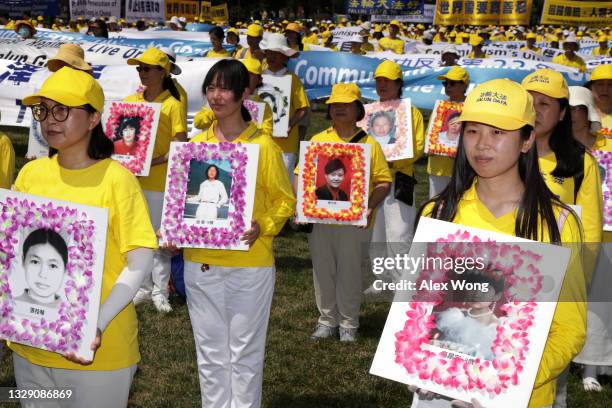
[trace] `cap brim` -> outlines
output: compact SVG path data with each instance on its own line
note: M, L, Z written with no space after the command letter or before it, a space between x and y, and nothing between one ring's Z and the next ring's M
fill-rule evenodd
M338 96L334 98L330 97L325 103L327 104L338 103L351 103L357 101L361 102L360 100L352 97L344 96Z
M55 72L60 68L56 68L57 64L62 62L67 64L70 66L79 70L88 71L92 70L92 67L84 61L76 63L68 61L60 57L58 58L52 58L48 60L47 65L50 71Z
M127 60L127 64L130 65L138 65L142 62L139 59L135 58L131 58Z
M521 120L498 114L487 111L488 112L462 112L458 120L462 122L476 122L485 124L504 130L510 131L519 129L526 125L533 125Z
M281 47L263 48L262 46L262 50L267 51L272 51L281 53L286 56L290 57L294 57L300 54L299 53L299 52L291 48L287 47Z
M36 94L25 97L22 101L22 104L28 106L34 105L40 103L42 98L50 99L69 107L80 106L85 105L89 103L86 99L73 95L64 92L52 91L47 91L45 92L40 92Z

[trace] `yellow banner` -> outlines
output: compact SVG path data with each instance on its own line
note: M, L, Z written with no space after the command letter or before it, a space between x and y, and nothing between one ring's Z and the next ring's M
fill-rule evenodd
M225 4L210 7L210 16L213 22L228 22L229 20L229 15L227 5L227 3L223 3Z
M210 14L211 2L205 1L201 1L200 4L200 15L201 19L206 20L210 20Z
M200 2L196 0L165 0L166 8L166 20L169 20L172 16L185 17L190 21L194 18L200 16Z
M436 3L436 8L434 16L434 24L439 25L459 25L463 24L476 25L485 25L496 24L513 25L517 24L526 25L529 23L529 17L531 10L532 0L438 0Z
M612 2L598 2L559 0L545 0L544 6L541 18L541 24L568 25L606 26L610 24L610 19L612 16Z

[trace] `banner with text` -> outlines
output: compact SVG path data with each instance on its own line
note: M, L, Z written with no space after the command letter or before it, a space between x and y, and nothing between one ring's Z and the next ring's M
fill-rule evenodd
M458 25L462 24L477 25L519 24L524 25L528 24L533 0L437 0L434 16L434 21L436 25Z
M209 16L205 16L206 20L211 20L214 22L229 22L229 15L228 10L227 3L215 6L211 6L209 9Z
M165 15L165 0L125 0L125 20L131 22L141 19L147 20L164 21Z
M541 24L569 25L576 26L580 25L593 26L607 26L612 15L612 2L596 1L580 1L558 0L545 0L541 18Z
M166 20L170 20L171 16L182 16L186 18L191 21L196 17L199 17L200 13L200 2L197 0L165 0L166 10Z
M75 20L80 17L87 19L98 17L108 17L112 16L119 17L121 13L121 0L69 0L70 15L73 20Z
M56 0L3 0L0 5L0 13L8 13L10 18L16 19L23 17L24 12L28 12L33 16L57 16L60 14L59 9L59 2Z
M435 6L434 4L425 4L422 15L417 15L413 14L405 15L385 14L371 15L370 21L375 23L378 22L389 22L393 20L397 20L401 22L416 23L432 23L434 18Z
M364 14L368 15L379 14L402 15L423 15L424 11L424 0L346 0L346 10L347 14Z

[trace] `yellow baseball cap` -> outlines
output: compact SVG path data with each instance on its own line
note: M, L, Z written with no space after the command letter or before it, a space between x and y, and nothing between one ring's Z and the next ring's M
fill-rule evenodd
M239 36L239 33L237 29L235 28L231 28L227 30L227 34L232 33L236 35L237 36Z
M607 64L603 65L600 65L594 68L591 73L589 80L589 83L593 81L600 80L608 79L608 80L612 79L612 64Z
M285 31L293 31L300 34L301 28L300 24L293 22L288 24L287 24L285 28Z
M598 42L607 42L608 40L606 35L602 35L598 37Z
M481 84L476 87L467 95L459 121L470 121L482 123L505 130L517 130L526 125L534 126L536 115L532 97L521 85L508 79L495 79Z
M25 105L34 105L40 103L42 98L47 98L69 107L81 106L89 104L98 112L103 112L105 98L102 88L96 80L88 73L65 66L52 74L46 79L39 91L35 94L25 97L22 102Z
M436 78L439 80L447 80L465 82L463 83L469 84L470 80L469 74L463 67L459 66L454 66L445 74L441 75Z
M263 71L261 62L257 59L253 58L248 58L240 60L245 66L250 73L257 75L262 75Z
M350 103L356 101L360 101L361 96L361 92L358 86L354 83L338 83L333 85L331 94L325 104L340 103Z
M528 33L526 37L526 39L536 39L536 34L534 33Z
M393 61L389 60L385 60L378 65L375 71L374 78L383 77L391 80L395 80L403 78L403 73L400 65Z
M172 67L170 63L168 55L162 51L156 48L151 47L147 49L140 57L136 58L131 58L127 60L127 65L138 65L141 63L150 65L159 66L165 69L168 74Z
M260 25L256 24L250 24L247 29L247 36L255 37L259 37L263 36L263 29Z
M477 46L483 44L484 40L483 38L478 35L470 35L469 44L472 46Z
M569 98L569 92L567 82L561 73L548 68L544 68L533 72L525 77L522 82L522 86L528 91L535 91L556 99Z
M399 28L401 26L399 21L397 20L392 20L389 24L389 26L394 25L398 27Z

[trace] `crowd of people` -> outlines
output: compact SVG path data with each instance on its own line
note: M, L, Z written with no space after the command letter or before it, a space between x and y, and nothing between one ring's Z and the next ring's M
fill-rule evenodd
M207 101L193 121L200 134L188 140L187 95L180 84L181 69L172 50L152 48L126 62L137 70L142 86L124 101L161 103L161 111L150 175L137 178L110 158L116 148L100 127L105 95L78 45L65 43L47 65L52 73L36 93L25 98L51 149L48 157L28 162L13 181L14 153L6 136L0 137L0 185L20 191L109 209L109 227L100 315L93 362L72 354L61 355L10 342L18 388L73 388L77 399L73 407L126 407L131 384L139 361L137 303L151 299L159 312L170 312L168 289L171 257L182 249L171 245L159 246L156 234L160 227L170 142L245 143L260 146L252 223L242 237L250 250L183 249L187 303L195 342L203 407L256 407L261 405L265 344L276 273L272 243L296 210L299 141L306 139L311 107L300 78L287 68L288 61L313 45L332 47L334 27L361 26L362 39L350 52L391 51L403 55L405 39L447 43L451 55L455 44L471 44L474 59L487 57L481 46L498 41L525 41L525 49L538 53L535 43L563 44L564 54L555 62L585 70L584 62L577 54L579 39L592 38L601 43L596 55L609 56L610 29L467 27L428 27L391 21L387 26L343 19L336 25L330 21L238 23L224 29L217 25L208 32L213 46L206 56L221 58L202 78L201 90ZM603 231L602 174L592 151L612 151L612 80L612 64L596 67L582 86L569 86L560 72L541 68L527 75L520 84L502 77L480 84L467 94L471 78L467 70L457 64L459 53L441 58L448 67L439 77L448 101L464 103L456 122L460 127L456 157L428 156L429 200L419 207L414 199L398 199L396 192L400 178L414 178L414 163L424 156L426 122L420 109L411 105L413 158L388 162L378 141L357 126L365 114L360 88L354 83L335 83L327 100L329 127L309 139L317 142L364 143L371 146L370 179L366 227L314 224L308 237L319 318L310 339L338 338L343 342L358 342L360 308L363 295L361 268L365 245L371 242L411 243L419 217L429 217L546 243L612 243L612 233ZM569 267L562 291L572 291L574 300L557 305L531 397L530 407L564 407L569 363L576 361L584 365L583 380L585 390L602 390L596 376L612 363L609 335L612 304L587 313L587 287L604 287L609 278L612 249L604 244L592 272L578 265ZM272 112L267 106L261 126L255 123L242 103L247 99L259 100L256 92L265 74L292 78L288 129L284 137L273 136ZM73 32L115 31L134 25L119 19L82 21L5 20L0 22L25 37L24 27L33 35L38 24ZM394 61L384 59L375 70L376 93L381 103L411 97L404 90L404 69ZM347 194L337 189L345 170L343 163L330 161L324 170L330 180L323 194L342 200ZM414 407L450 406L452 401L415 387ZM170 29L184 29L187 21L173 18L164 25ZM242 32L246 34L248 47L238 44ZM593 313L599 315L600 326L590 324ZM152 25L140 20L136 27Z

